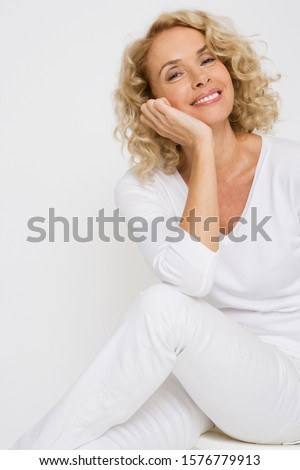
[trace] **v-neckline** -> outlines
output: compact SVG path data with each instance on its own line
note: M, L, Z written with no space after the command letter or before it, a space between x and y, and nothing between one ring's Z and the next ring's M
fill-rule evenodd
M264 160L266 146L267 136L265 135L260 135L261 139L261 147L256 166L253 179L248 195L244 208L241 215L240 214L239 219L232 229L228 234L224 234L221 232L219 232L220 242L226 244L230 242L232 234L236 234L241 224L240 221L241 219L245 219L245 216L248 211L250 203L253 198L254 189L259 176L261 167ZM177 169L174 175L175 175L187 198L187 196L189 189L187 184Z

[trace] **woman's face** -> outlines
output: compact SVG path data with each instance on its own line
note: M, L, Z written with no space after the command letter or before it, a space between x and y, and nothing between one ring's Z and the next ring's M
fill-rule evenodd
M150 87L155 98L165 97L170 102L172 106L198 119L211 126L226 120L232 111L234 96L234 91L231 77L225 65L206 47L204 35L195 29L177 26L167 30L163 31L156 36L149 50L146 62L146 66Z

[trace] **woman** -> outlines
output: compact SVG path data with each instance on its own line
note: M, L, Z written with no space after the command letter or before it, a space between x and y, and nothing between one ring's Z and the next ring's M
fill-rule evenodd
M115 97L119 122L116 131L128 143L133 165L118 182L115 189L116 202L127 219L130 231L146 260L162 282L140 293L126 313L122 323L107 344L84 373L53 409L14 445L14 449L187 449L192 447L200 434L216 426L231 437L247 442L273 444L300 441L300 144L253 132L268 131L277 119L277 97L268 87L272 79L261 71L258 58L249 44L222 20L200 11L182 10L161 15L152 25L145 38L134 42L126 48L119 84Z

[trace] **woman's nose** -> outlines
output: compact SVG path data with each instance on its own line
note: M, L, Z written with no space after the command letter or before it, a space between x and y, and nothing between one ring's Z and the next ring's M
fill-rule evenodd
M193 76L192 83L193 88L198 88L202 86L205 86L210 80L210 79L207 74L203 71L199 71L198 69L198 73Z

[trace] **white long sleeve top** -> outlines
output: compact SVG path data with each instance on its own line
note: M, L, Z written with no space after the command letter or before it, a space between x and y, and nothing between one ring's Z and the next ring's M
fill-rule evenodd
M267 135L262 135L262 146L250 192L241 217L228 236L222 234L218 252L213 252L178 225L185 206L188 193L188 187L178 171L170 176L158 169L150 180L143 184L135 175L132 168L128 169L115 185L115 201L126 221L131 238L140 239L137 243L147 263L161 281L169 283L185 294L202 298L248 328L252 333L277 346L289 355L300 372L300 143Z

